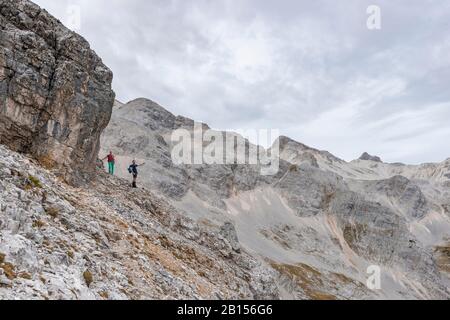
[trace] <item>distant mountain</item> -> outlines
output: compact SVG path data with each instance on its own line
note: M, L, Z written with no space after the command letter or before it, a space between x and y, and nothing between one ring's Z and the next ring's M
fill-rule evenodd
M364 160L378 162L382 162L381 158L377 156L373 156L369 154L366 152L364 152L359 159L360 160Z
M389 164L367 154L360 159L347 162L326 151L317 150L286 137L279 137L268 150L252 144L238 133L214 131L183 116L176 116L152 100L139 99L126 103L114 102L114 93L111 89L112 74L83 38L63 26L58 20L30 1L0 0L0 173L0 299L353 299L449 299L450 244L450 159L441 163L417 165ZM174 161L179 142L171 140L174 132L185 138L193 150L182 154L197 160L198 153L227 138L224 152L211 152L212 165L200 160L194 164ZM111 150L116 155L117 177L105 174L102 160ZM139 164L138 188L132 188L128 166L134 158ZM210 136L210 142L203 140L205 130ZM270 173L267 167L278 168Z
M447 246L446 240L450 234L449 162L413 166L381 163L381 159L373 157L347 162L327 152L315 149L283 136L274 143L280 146L280 170L275 176L261 176L257 166L243 165L174 165L171 160L171 132L180 128L193 131L194 121L172 114L154 102L146 99L136 99L114 111L109 125L102 136L101 147L104 154L111 149L118 156L119 176L130 179L126 169L133 157L147 164L140 171L140 182L155 193L159 193L178 210L195 221L215 225L231 222L236 227L238 240L243 249L272 268L278 275L277 284L281 288L280 298L334 298L339 299L376 298L405 299L448 298L448 260L439 248ZM376 292L366 287L367 267L378 264L382 271L382 288Z

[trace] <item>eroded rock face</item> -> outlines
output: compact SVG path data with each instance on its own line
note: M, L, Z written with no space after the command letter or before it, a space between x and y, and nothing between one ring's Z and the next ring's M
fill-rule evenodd
M0 0L0 142L17 151L31 154L43 164L51 168L56 168L67 181L78 184L94 169L99 147L99 136L110 120L115 95L111 89L112 73L90 47L86 40L63 26L60 22L32 2L24 0Z

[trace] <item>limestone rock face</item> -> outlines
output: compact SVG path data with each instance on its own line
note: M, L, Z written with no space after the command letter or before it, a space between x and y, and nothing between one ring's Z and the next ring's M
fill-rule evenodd
M111 89L112 73L90 47L86 40L63 26L60 22L38 6L27 0L0 0L0 143L8 146L13 150L30 154L48 167L58 169L59 174L68 181L76 184L81 182L94 168L99 148L99 138L110 119L115 95Z

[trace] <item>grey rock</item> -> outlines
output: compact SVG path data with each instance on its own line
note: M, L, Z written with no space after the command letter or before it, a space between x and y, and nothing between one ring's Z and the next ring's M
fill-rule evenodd
M112 73L90 47L86 40L63 26L59 21L30 1L24 0L0 0L0 143L8 146L13 150L31 154L45 166L58 170L59 174L67 180L76 184L81 183L94 171L99 147L99 137L109 121L115 94L111 89Z
M226 222L221 228L220 233L224 238L231 246L234 251L238 253L242 252L241 251L241 247L238 238L236 230L234 226L231 222Z
M415 184L408 179L402 176L395 176L387 180L382 180L376 183L377 192L385 194L387 197L392 198L397 202L399 207L402 207L407 215L414 218L422 218L429 212L432 210L425 196L419 186Z
M369 154L366 152L365 152L360 156L359 160L373 161L376 162L382 162L381 158L377 156L373 156Z
M0 286L8 286L12 285L12 281L7 278L6 276L2 275L0 275Z

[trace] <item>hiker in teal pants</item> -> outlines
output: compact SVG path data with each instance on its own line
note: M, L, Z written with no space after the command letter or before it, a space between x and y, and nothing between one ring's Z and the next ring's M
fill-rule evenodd
M109 154L109 155L103 159L102 160L108 159L108 170L109 174L114 175L115 159L113 154L111 150Z

